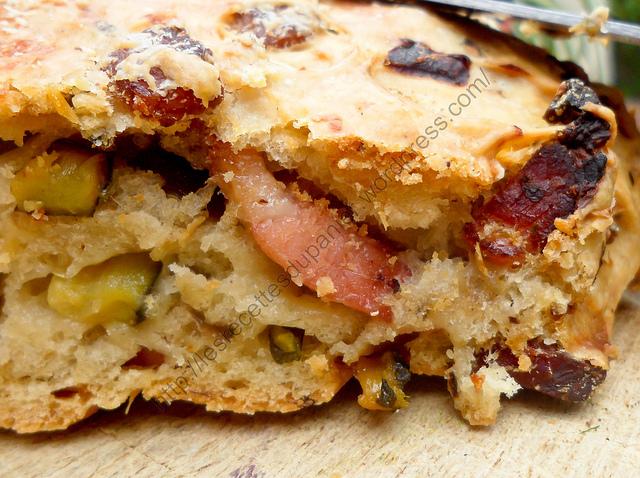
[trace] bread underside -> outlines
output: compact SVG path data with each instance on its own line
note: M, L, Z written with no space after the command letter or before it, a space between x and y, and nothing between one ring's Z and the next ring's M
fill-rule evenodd
M471 424L486 425L494 422L502 397L528 387L569 402L587 399L606 374L614 349L609 340L616 306L638 268L638 134L616 92L590 84L581 73L507 37L413 7L324 2L239 4L205 0L184 6L177 2L149 2L154 12L143 15L124 2L95 2L82 9L76 4L0 7L0 17L17 26L3 34L15 47L0 54L0 427L23 432L63 429L100 409L114 409L140 395L162 406L178 399L204 405L209 411L288 412L329 401L354 374L361 380L391 357L414 374L445 376L456 407ZM158 267L133 320L117 320L107 314L81 318L56 303L52 289L116 258L144 257ZM49 212L46 202L18 198L17 180L25 171L69 150L100 156L104 179L93 209L81 213ZM361 278L345 281L321 265L347 245L354 248L335 268L372 270L361 250L384 254L384 278L370 277L372 300L346 298ZM391 401L382 382L373 385L375 408L391 410L405 405L398 387L406 381L395 373ZM274 329L295 335L300 345L293 360L274 353ZM252 212L262 193L286 202L286 208L268 210L269 220ZM519 189L530 207L508 214L509 192ZM446 129L433 119L453 104L462 112ZM416 61L416 53L445 63L447 74ZM301 211L313 218L332 218L322 229L294 216ZM274 230L270 223L293 214L292 226ZM570 196L576 204L557 213L556 206ZM552 168L568 157L573 171ZM79 26L61 40L60 27ZM535 223L524 226L526 214L537 214ZM199 11L215 12L204 22Z

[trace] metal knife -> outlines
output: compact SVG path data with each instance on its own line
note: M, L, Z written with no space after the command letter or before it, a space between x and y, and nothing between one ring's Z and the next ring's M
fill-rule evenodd
M433 4L476 12L482 12L507 15L515 18L534 21L549 29L569 34L569 29L583 22L586 17L578 14L564 12L504 2L495 0L416 0L420 3ZM615 21L607 21L602 26L598 35L619 42L640 45L640 26L634 24Z

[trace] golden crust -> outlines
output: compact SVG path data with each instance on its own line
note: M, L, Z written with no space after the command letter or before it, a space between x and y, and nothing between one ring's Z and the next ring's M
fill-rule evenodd
M219 388L213 383L198 383L199 389L193 389L179 399L205 406L207 411L216 412L228 411L245 414L253 414L259 412L271 412L290 413L304 408L329 402L340 389L352 376L351 370L343 366L334 366L325 378L316 384L317 389L308 395L296 396L289 386L276 388L263 386L237 391L231 396L227 388ZM111 404L102 403L98 406L80 395L64 400L56 400L48 399L25 402L22 396L4 403L0 417L0 428L11 429L19 433L29 433L62 430L92 415L101 409L111 410L135 399L140 392L145 400L155 400L159 411L165 410L167 402L165 383L148 388L141 392L134 390L122 393L113 399ZM114 394L110 389L101 394L108 396ZM92 391L93 396L101 396L100 390Z
M322 28L308 43L289 49L264 48L249 34L237 34L225 21L230 11L238 10L238 3L202 1L186 5L166 1L153 3L153 15L126 2L60 2L30 9L16 1L13 9L4 8L3 19L18 26L4 31L4 40L18 46L21 39L35 44L18 51L5 51L0 64L0 83L12 98L5 100L2 117L15 116L15 112L37 108L39 114L49 111L67 118L89 138L98 138L128 127L145 127L133 118L114 118L107 89L108 75L102 71L111 53L131 43L132 35L160 22L184 27L189 34L212 50L225 90L225 100L209 122L217 126L222 139L236 144L259 141L275 129L291 126L307 135L310 143L328 141L345 144L355 140L383 152L417 151L422 160L418 170L432 170L444 176L456 177L487 186L501 177L504 168L492 158L482 158L480 154L509 135L515 124L525 132L546 126L542 116L559 84L547 64L515 56L511 47L500 37L485 43L468 29L416 8L344 2L328 3L299 2L298 6L314 11ZM404 75L383 67L386 54L404 37L427 43L435 51L467 55L471 59L470 84L486 75L497 83L496 88L482 93L428 153L415 146L417 136L466 89L453 84ZM527 81L499 67L515 64L536 81ZM203 21L199 12L210 8L218 13ZM384 126L371 118L387 117ZM306 94L311 84L315 94ZM469 127L475 133L471 142ZM254 112L249 122L247 112Z

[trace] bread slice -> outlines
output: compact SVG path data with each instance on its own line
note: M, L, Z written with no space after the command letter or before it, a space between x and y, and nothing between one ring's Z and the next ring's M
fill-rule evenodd
M446 377L456 407L471 425L489 425L495 420L501 397L527 387L569 402L586 400L604 379L615 349L610 340L616 306L639 267L638 134L622 100L611 90L590 83L583 73L511 38L469 22L450 19L416 7L367 3L298 1L242 3L215 0L99 1L87 2L14 2L0 11L0 126L0 427L23 432L63 429L100 409L113 409L139 395L160 405L184 399L213 410L289 412L328 401L354 375L364 388L358 403L375 410L396 410L411 402L401 389L413 373Z

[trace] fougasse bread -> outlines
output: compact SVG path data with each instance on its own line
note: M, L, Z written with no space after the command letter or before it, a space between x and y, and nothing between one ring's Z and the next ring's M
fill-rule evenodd
M413 375L444 376L456 408L472 426L494 423L502 398L527 388L571 403L587 400L603 381L616 350L610 339L616 307L639 267L638 132L617 91L591 82L579 68L470 21L440 15L421 7L359 2L250 2L153 0L31 1L7 0L0 7L0 427L23 432L63 429L100 409L114 409L140 395L160 406L182 400L204 405L208 411L289 412L328 401L354 376L363 388L357 402L368 410L393 411L411 404L403 388Z

